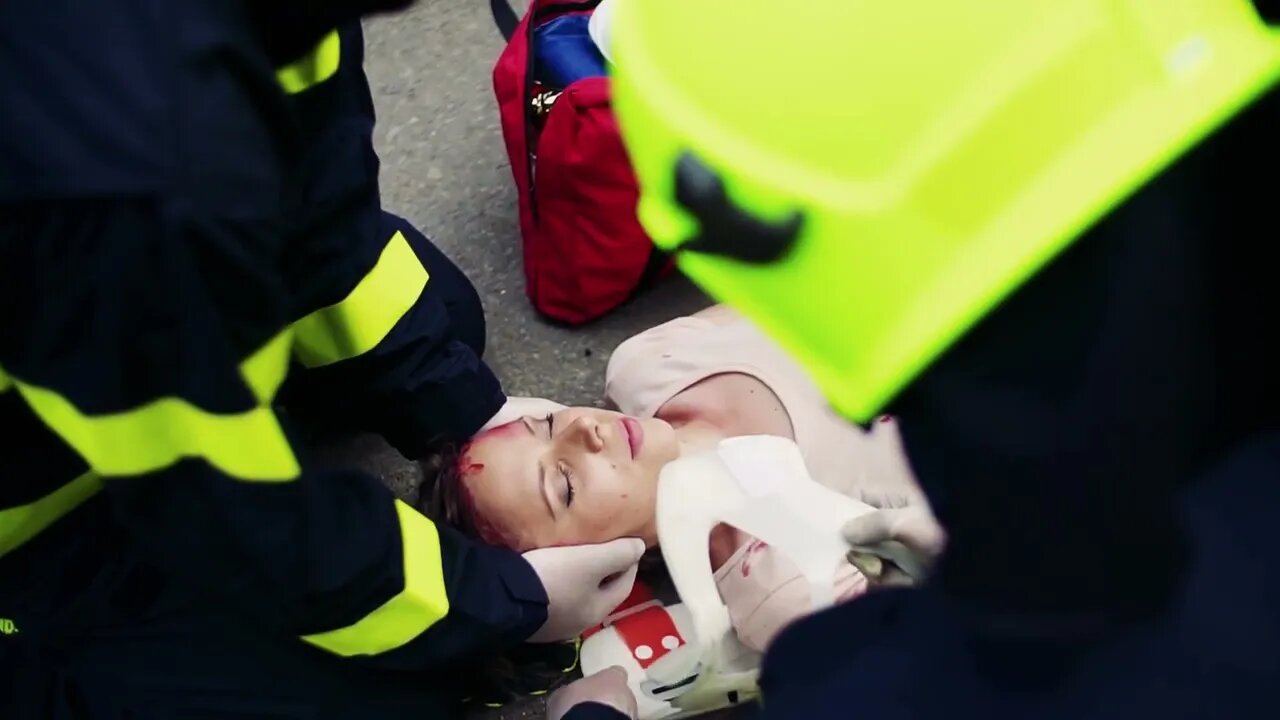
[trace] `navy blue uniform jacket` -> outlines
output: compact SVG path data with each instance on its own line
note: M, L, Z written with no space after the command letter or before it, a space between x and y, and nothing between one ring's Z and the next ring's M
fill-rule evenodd
M54 550L95 542L65 530L68 513L97 513L122 530L150 561L263 629L341 656L394 668L418 669L524 639L546 620L546 595L532 569L516 554L480 546L430 521L364 473L315 470L291 438L276 401L288 381L320 389L332 413L383 435L409 457L435 437L467 437L498 410L504 399L495 377L451 330L448 306L432 290L432 272L405 231L379 208L372 105L362 67L362 48L356 3L90 2L15 0L0 4L0 448L0 566L35 542ZM10 590L38 584L7 569L3 582ZM70 590L91 583L67 568L58 581Z

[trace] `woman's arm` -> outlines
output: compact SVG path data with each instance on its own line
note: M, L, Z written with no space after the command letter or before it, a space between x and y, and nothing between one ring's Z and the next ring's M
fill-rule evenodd
M759 540L752 539L744 551L735 555L727 568L720 573L717 585L729 611L731 620L740 640L748 647L763 652L778 633L792 622L813 612L808 582L796 565L781 552ZM832 581L836 602L844 602L864 593L868 587L865 577L848 563L842 563L833 573Z

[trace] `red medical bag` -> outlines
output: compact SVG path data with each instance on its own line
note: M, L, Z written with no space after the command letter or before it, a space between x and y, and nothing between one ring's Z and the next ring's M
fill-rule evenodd
M602 74L574 79L562 88L552 79L545 58L556 50L535 46L540 40L539 29L559 19L590 15L599 1L533 0L523 19L518 21L505 0L491 0L495 18L509 41L494 67L493 78L504 138L517 189L527 297L541 314L558 321L577 325L597 318L622 304L670 270L670 258L656 249L636 219L638 185L622 142L611 104L610 80Z

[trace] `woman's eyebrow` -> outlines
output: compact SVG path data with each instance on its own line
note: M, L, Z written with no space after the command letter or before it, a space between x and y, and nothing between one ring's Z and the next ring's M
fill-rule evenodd
M531 422L528 417L521 417L520 421L532 437L537 435L536 434Z

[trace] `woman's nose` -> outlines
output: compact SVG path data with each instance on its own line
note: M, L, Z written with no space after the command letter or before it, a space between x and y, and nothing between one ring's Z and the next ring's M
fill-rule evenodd
M582 446L590 452L600 452L604 446L603 440L600 435L598 423L586 417L579 417L572 422L567 434L572 441Z

